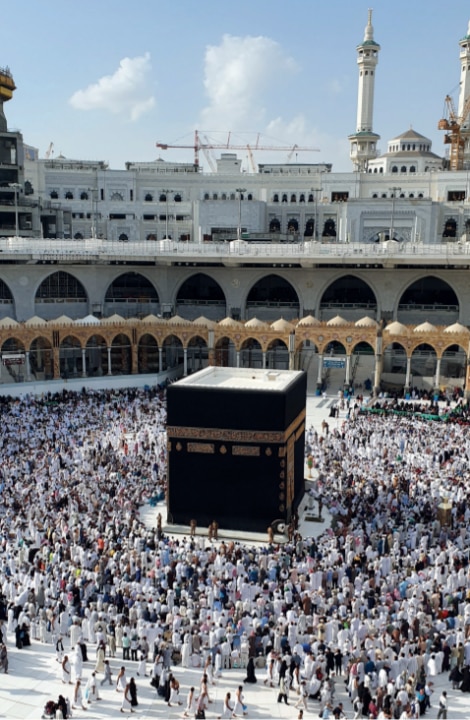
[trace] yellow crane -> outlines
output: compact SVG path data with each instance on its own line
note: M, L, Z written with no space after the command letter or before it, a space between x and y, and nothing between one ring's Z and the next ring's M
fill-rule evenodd
M450 170L459 170L463 169L465 138L463 137L462 126L465 122L470 112L470 96L467 97L464 103L462 114L458 117L452 97L448 95L445 98L445 110L444 117L438 121L438 129L445 131L444 143L450 145L450 153L449 164Z

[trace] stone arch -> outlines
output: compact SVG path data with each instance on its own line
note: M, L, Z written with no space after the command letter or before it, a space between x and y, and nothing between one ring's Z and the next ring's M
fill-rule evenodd
M40 284L36 291L34 303L35 314L47 320L53 319L65 314L73 319L77 319L86 315L88 311L88 306L89 300L85 289L81 281L69 272L62 271L58 271L48 275Z
M208 366L209 360L209 354L207 342L204 338L196 334L195 336L191 337L187 345L187 371L189 375Z
M247 368L263 368L263 354L262 347L258 339L251 337L243 341L240 347L240 367Z
M35 379L39 381L44 380L52 380L54 373L53 350L51 340L40 335L32 340L29 351L30 353L29 359L30 365L30 370Z
M150 314L160 315L160 301L158 293L152 282L140 272L130 271L117 276L108 287L105 294L104 303L104 313L105 317L116 313L126 318L133 317L143 317Z
M157 339L150 333L146 333L141 336L138 342L138 348L137 352L138 358L138 374L155 373L159 373L159 349Z
M164 340L162 344L162 369L167 370L178 367L183 364L184 360L183 344L179 337L174 334L169 334Z
M10 337L3 342L1 349L1 370L0 375L4 382L23 382L25 379L25 347L23 341L16 337Z
M190 276L183 281L178 290L176 297L176 313L182 317L189 320L194 320L202 314L209 319L215 321L219 321L226 317L226 300L224 292L218 282L209 275L205 273L197 273Z
M101 376L107 373L110 374L110 370L108 360L107 343L104 337L98 334L95 334L88 338L85 348L85 361L87 377Z
M446 346L442 352L440 371L440 384L463 387L465 383L466 369L468 361L468 355L466 349L458 343L454 343Z
M266 352L266 367L269 369L276 369L285 370L289 369L289 354L287 345L283 340L276 338L271 341L268 346Z
M434 385L434 379L436 374L437 360L437 353L435 348L430 343L420 342L414 347L411 353L411 375L410 386L420 390L425 389L432 389Z
M130 338L124 333L118 333L113 339L111 343L111 373L114 375L127 375L132 373L132 346Z
M276 274L265 275L253 284L247 295L245 316L248 320L256 317L263 321L272 322L282 317L287 320L300 317L300 306L299 295L290 282L281 276Z
M7 317L14 317L15 313L14 306L14 301L12 293L9 287L4 280L0 279L0 319Z
M447 282L436 276L423 276L412 282L402 292L397 305L396 319L404 324L413 324L417 325L427 320L436 325L449 325L459 320L460 304L457 294Z
M236 348L232 338L225 336L218 339L215 345L215 365L223 367L236 367Z
M369 392L374 387L375 369L375 349L371 342L362 340L357 342L351 349L350 376L350 384L354 387L356 391L364 389Z
M81 342L78 338L72 335L69 335L62 339L59 349L59 359L60 377L65 379L72 378L81 377L84 373Z
M346 320L356 321L362 318L366 314L373 316L376 320L378 316L378 308L377 297L369 283L354 275L343 275L330 283L321 296L319 312L318 317L322 320L330 320L338 314Z
M383 361L381 383L382 390L401 391L405 385L407 361L407 352L405 347L402 343L396 342L392 342L383 348Z

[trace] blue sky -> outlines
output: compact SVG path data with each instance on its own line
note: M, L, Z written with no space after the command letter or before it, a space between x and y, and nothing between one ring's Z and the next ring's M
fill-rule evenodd
M374 39L381 45L375 91L374 129L381 137L379 148L385 152L387 141L411 127L433 140L433 151L444 154L443 138L436 125L444 110L444 96L451 93L457 99L460 70L458 41L467 33L470 5L462 0L447 5L436 0L328 0L239 0L229 3L222 0L179 0L174 3L157 0L60 0L0 0L2 23L0 66L10 66L18 89L5 109L9 127L22 129L25 141L38 148L42 158L52 141L55 153L71 158L108 161L113 168L123 168L126 161L150 161L160 156L170 161L193 161L191 149L157 150L155 142L191 146L196 128L213 143L226 142L228 130L235 145L253 144L260 132L260 145L288 147L299 146L320 148L320 152L298 152L298 162L331 162L335 171L350 171L348 135L355 131L357 99L356 45L362 41L369 7L373 8ZM286 162L287 152L257 151L256 162ZM247 163L247 152L238 152ZM209 170L205 156L200 161Z

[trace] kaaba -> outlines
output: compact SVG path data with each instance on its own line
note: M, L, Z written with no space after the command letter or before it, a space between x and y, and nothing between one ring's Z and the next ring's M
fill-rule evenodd
M305 372L223 367L208 367L169 386L167 390L168 492L168 524L189 525L194 518L198 527L208 527L214 520L221 529L263 532L270 526L288 524L304 493L304 445L306 406L306 376Z

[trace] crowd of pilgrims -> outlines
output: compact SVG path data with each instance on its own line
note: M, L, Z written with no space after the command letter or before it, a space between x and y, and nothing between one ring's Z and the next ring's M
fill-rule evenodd
M94 673L120 686L126 706L128 675L148 676L159 700L173 708L186 700L185 717L203 716L210 708L228 717L246 712L241 685L232 700L228 692L222 709L210 707L212 683L222 684L232 668L248 668L246 681L255 685L255 667L260 668L259 701L268 688L283 701L328 717L342 717L335 699L335 683L344 682L347 711L357 718L418 718L439 701L433 692L433 680L444 672L450 688L470 691L470 590L469 539L470 445L465 427L405 417L358 415L321 433L312 427L306 431L306 450L314 459L314 478L309 491L332 515L332 527L315 539L297 532L284 543L251 544L191 535L175 537L168 528L146 526L139 515L143 505L166 491L165 391L156 388L74 393L1 400L0 475L2 502L0 512L0 574L4 620L0 632L20 650L28 643L54 643L63 670L66 656L72 684L81 683L93 647ZM200 668L200 686L191 686L185 670ZM109 664L125 667L123 675L111 681Z

